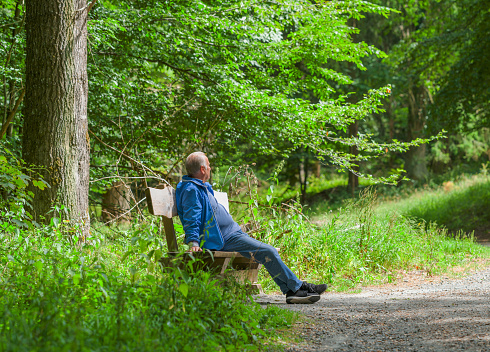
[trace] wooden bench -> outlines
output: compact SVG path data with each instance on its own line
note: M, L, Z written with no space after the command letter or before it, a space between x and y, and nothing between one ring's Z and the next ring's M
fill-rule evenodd
M176 204L175 191L172 187L168 186L160 189L154 188L147 188L145 192L148 206L150 214L162 216L168 249L168 256L162 259L162 264L166 267L177 265L184 265L194 258L199 258L198 265L200 269L214 270L221 275L232 275L239 283L250 283L253 290L263 294L262 286L257 283L259 269L263 266L252 259L247 258L236 252L215 251L205 250L202 252L188 252L183 254L179 252L177 240L172 218L178 216ZM227 194L224 192L215 192L215 198L229 211Z

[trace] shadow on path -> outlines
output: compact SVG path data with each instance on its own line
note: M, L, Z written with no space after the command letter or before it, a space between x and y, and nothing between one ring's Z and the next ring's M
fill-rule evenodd
M324 294L318 304L306 305L284 305L284 296L257 296L256 301L262 304L280 304L285 308L304 313L311 318L309 323L304 323L300 328L304 342L287 348L286 351L470 351L490 351L490 268L461 280L450 280L404 289L369 288L358 294Z

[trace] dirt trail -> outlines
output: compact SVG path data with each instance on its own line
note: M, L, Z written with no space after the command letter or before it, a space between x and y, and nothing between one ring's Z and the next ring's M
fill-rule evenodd
M256 301L262 304L277 304L287 309L301 312L311 318L309 323L303 323L298 327L304 342L287 346L285 351L468 351L490 351L490 267L462 279L451 279L443 277L429 283L423 280L417 280L389 286L364 288L361 293L354 294L338 293L326 293L318 303L310 305L286 305L284 296L274 295L265 295L257 296Z

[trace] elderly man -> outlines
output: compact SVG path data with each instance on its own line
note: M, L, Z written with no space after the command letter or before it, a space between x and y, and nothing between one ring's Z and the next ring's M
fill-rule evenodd
M284 264L275 248L250 237L244 233L225 208L217 202L211 185L207 182L210 177L211 169L208 158L201 152L195 152L188 156L185 163L187 174L178 185L176 190L177 210L185 232L185 240L193 252L200 251L204 248L211 250L234 251L263 264L286 297L286 302L290 304L295 303L313 303L319 300L321 295L327 288L326 284L316 285L299 280L293 272Z

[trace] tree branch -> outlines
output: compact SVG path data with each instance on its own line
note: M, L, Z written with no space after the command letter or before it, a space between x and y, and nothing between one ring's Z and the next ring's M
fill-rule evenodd
M166 180L160 177L152 176L137 177L123 176L106 176L108 177L103 177L95 180L91 180L90 183L92 183L107 179L144 179L148 178L155 179L160 181L168 182Z
M192 73L193 72L189 69L183 69L170 64L167 62L160 59L156 59L148 58L130 54L123 54L111 52L97 52L96 54L104 55L117 56L127 56L138 59L150 62L159 63L164 65L178 72L180 72L190 76L191 77L196 79L210 82L215 84L219 84L218 83L208 78L206 78L200 77Z
M21 92L21 93L18 99L17 100L13 110L10 113L7 119L3 125L1 130L0 133L0 139L2 139L5 134L7 130L9 125L13 119L14 116L18 108L24 97L25 93L25 87Z
M15 21L11 23L0 26L0 28L6 27L16 24L20 22L22 22L22 20L19 20Z
M146 170L157 176L158 176L158 172L151 169L142 163L127 155L113 147L104 142L99 138L95 134L95 133L90 130L88 131L94 136L96 140L103 144L103 145L116 152L130 161L142 167L142 169ZM170 185L166 180L162 178L163 181ZM163 177L163 173L160 172L160 173Z
M92 2L84 7L75 11L76 12L81 12L85 10L86 9L87 9L87 13L89 13L92 8L95 4L97 0L92 0Z
M233 45L223 45L211 43L201 40L196 38L195 41L196 41L203 44L213 46L220 48L222 47L229 48L233 48L237 49L240 47Z

